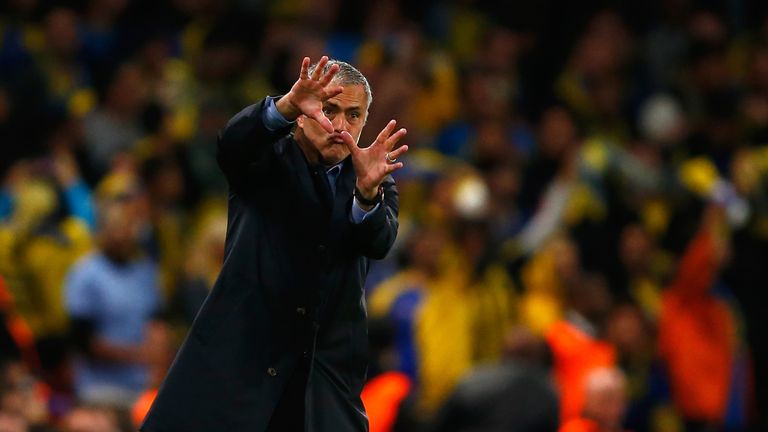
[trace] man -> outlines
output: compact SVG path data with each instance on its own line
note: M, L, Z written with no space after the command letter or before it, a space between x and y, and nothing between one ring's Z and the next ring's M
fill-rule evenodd
M559 425L559 408L557 391L550 378L551 354L544 340L524 326L513 326L507 331L504 341L502 361L477 366L462 378L435 417L433 426L430 430L434 432L469 432L473 431L496 432L557 432Z
M579 273L576 280L565 286L565 312L562 318L549 325L544 335L553 356L553 365L554 379L559 391L561 414L561 420L565 422L582 414L586 398L584 383L589 373L594 369L615 367L617 362L615 347L606 339L607 319L613 307L613 300L604 276L600 273Z
M277 431L366 431L369 425L359 396L365 380L367 353L366 313L362 288L370 259L384 258L397 234L398 195L390 174L404 165L396 159L407 151L407 145L393 149L406 132L403 128L394 133L395 121L390 122L367 149L356 146L372 99L366 78L351 65L324 57L311 69L309 57L303 60L299 79L283 98L267 98L235 115L219 136L217 160L229 183L229 216L223 268L161 388L142 428L144 432Z
M627 399L627 382L624 374L619 368L598 368L593 370L586 376L584 385L585 401L581 416L574 418L563 424L559 432L621 432L625 430L622 425L626 409Z
M145 220L140 204L135 196L115 198L101 203L99 217L98 249L78 261L67 275L64 286L65 307L71 319L72 336L81 354L75 364L75 384L78 397L86 403L106 403L125 408L130 407L146 386L150 385L153 368L159 367L163 354L167 352L167 327L156 317L163 307L155 264L140 252L139 237Z

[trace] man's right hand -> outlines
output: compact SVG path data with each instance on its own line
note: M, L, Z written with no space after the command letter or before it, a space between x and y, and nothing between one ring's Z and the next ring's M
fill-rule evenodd
M333 133L334 129L332 123L323 113L323 102L341 93L343 88L337 85L330 85L333 78L339 69L338 65L333 64L324 75L323 70L329 60L327 56L322 56L311 76L309 74L310 59L306 56L302 62L300 75L299 79L295 82L290 91L276 102L276 107L280 114L289 121L294 121L299 115L304 115L315 120L329 133Z

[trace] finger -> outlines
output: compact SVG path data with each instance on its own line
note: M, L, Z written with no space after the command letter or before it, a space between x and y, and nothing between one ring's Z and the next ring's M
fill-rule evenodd
M322 57L315 68L312 74L311 79L314 80L319 80L321 76L323 70L328 61L328 57L326 56L322 56Z
M396 121L394 120L390 120L390 121L385 127L378 135L375 141L375 143L385 143L387 139L396 125Z
M309 57L304 57L303 61L302 62L300 74L300 79L309 79L308 72L310 64L310 60Z
M408 151L408 147L407 145L403 145L403 146L389 152L389 157L392 159L397 159Z
M334 133L334 128L332 123L321 111L317 111L315 114L311 115L311 118L318 122L325 131L329 133Z
M395 171L403 167L405 165L401 162L399 162L392 164L388 164L385 168L385 174L390 174Z
M407 130L403 128L401 128L401 129L387 139L386 143L386 147L389 151L390 150L407 134Z
M343 87L341 86L337 86L326 90L325 100L332 98L342 93L343 91Z
M320 79L320 82L323 87L327 86L329 84L340 69L340 66L337 64L332 64L327 73Z
M360 151L359 146L358 148L357 144L352 136L346 131L342 131L341 134L342 139L347 146L350 151L350 153L354 155L355 154Z

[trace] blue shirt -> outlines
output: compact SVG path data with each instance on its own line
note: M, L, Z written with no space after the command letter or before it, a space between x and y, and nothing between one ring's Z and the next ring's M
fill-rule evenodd
M277 109L273 98L269 97L266 101L266 108L263 112L263 121L267 130L274 131L288 126L293 123L284 118ZM354 204L352 207L351 216L352 222L358 224L365 220L368 215L378 209L379 203L367 212L361 208L356 198L354 198ZM326 174L330 183L332 192L335 196L336 188L336 182L341 171L342 162L327 169Z
M78 261L67 275L64 286L66 308L72 319L85 319L93 322L95 336L113 345L135 346L143 343L145 329L152 317L162 306L157 269L151 261L144 259L124 264L116 264L100 252L95 252ZM82 359L75 364L75 384L79 396L92 395L108 391L114 394L137 395L146 388L148 381L148 369L142 365L122 364Z

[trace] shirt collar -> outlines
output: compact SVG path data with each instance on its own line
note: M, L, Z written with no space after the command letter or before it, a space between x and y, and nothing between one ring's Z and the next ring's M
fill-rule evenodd
M344 161L341 162L333 166L326 168L325 171L327 175L331 175L335 176L339 174L341 172Z

